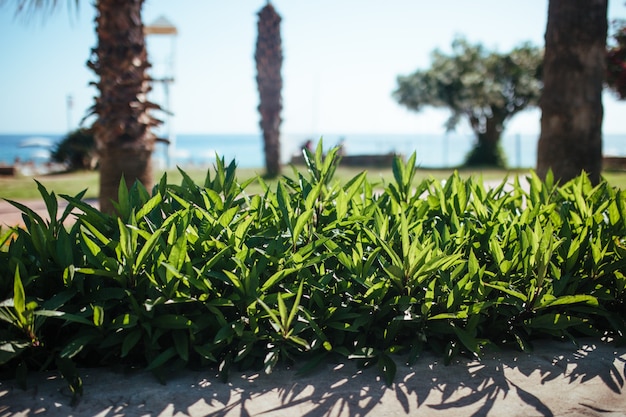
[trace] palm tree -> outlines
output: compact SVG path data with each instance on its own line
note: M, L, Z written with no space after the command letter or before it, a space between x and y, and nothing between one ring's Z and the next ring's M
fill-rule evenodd
M161 123L150 115L150 109L159 107L146 100L150 87L147 71L150 65L148 61L141 13L144 0L97 0L96 4L98 15L96 19L97 47L93 49L91 58L87 65L100 77L96 85L100 92L92 111L98 115L93 127L100 160L100 188L99 201L101 210L110 213L114 211L113 201L117 200L117 191L122 177L129 187L137 180L150 191L153 181L151 158L157 137L152 133L151 128Z
M278 176L281 170L280 157L280 131L282 103L281 93L282 85L281 67L282 63L282 51L280 31L280 24L281 18L269 1L258 13L258 35L255 55L257 71L257 81L260 98L260 104L258 108L261 115L260 125L263 132L266 172L266 176L272 178Z
M556 180L566 181L580 175L581 171L585 171L593 183L599 183L602 160L602 124L603 116L602 91L606 68L607 0L549 0L543 75L544 86L541 101L542 116L541 121L541 133L538 145L537 173L544 177L550 169L553 173Z
M160 123L150 114L150 110L159 107L146 100L150 87L147 71L149 66L141 16L144 0L96 0L94 4L97 10L96 31L98 42L87 65L95 72L99 79L95 84L100 93L91 111L97 115L93 130L100 163L100 180L99 201L101 212L114 213L114 202L117 198L120 181L123 177L128 187L139 180L149 191L153 183L151 157L155 145L156 137L151 131L152 127ZM59 0L17 0L18 12L26 10L47 9L57 6ZM79 0L75 0L75 7L79 6Z

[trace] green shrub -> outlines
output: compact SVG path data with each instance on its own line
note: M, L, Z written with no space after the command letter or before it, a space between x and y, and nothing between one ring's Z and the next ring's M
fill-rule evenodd
M97 153L94 137L92 130L87 128L79 128L71 132L60 141L54 149L51 156L53 161L66 164L69 170L92 170L96 168L98 162Z
M461 180L456 173L442 183L430 179L412 187L415 154L405 163L398 159L393 164L394 182L387 184L369 183L364 172L342 186L332 179L338 160L336 148L323 158L321 144L314 153L305 153L307 170L282 179L273 190L258 177L263 193L248 195L236 177L236 165L218 159L213 177L209 171L203 184L196 184L183 171L180 185L169 184L165 175L151 193L138 185L129 190L120 184L118 216L104 215L75 196L60 196L70 203L57 221L57 196L38 186L53 220L48 222L20 203L26 226L3 236L0 254L0 367L22 379L27 370L57 367L78 394L82 385L75 366L140 365L162 378L170 368L216 366L223 378L233 366L271 371L280 361L295 362L304 372L323 360L340 356L378 367L389 383L393 378L398 357L413 363L426 348L440 354L447 363L456 354L479 355L487 349L510 346L530 350L533 340L548 337L572 339L583 336L623 340L625 310L626 194L603 183L594 188L584 175L562 186L531 174L522 185L519 179L489 189L476 179ZM62 220L75 216L72 226L65 227Z

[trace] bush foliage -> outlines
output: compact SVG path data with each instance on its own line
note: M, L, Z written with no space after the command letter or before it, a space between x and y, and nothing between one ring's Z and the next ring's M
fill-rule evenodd
M165 175L151 194L139 185L119 189L118 217L103 214L81 200L82 195L59 196L70 203L60 214L56 195L39 186L52 220L47 222L27 207L12 202L23 211L26 227L2 233L0 258L0 367L22 381L28 369L59 369L76 393L82 389L77 367L119 364L145 367L159 377L176 368L214 366L224 378L232 367L262 369L269 372L280 362L296 363L301 371L311 370L321 361L341 357L378 367L389 383L393 380L397 358L413 363L426 348L440 354L446 362L459 353L479 357L484 350L510 347L529 350L534 339L549 337L573 339L584 336L622 340L625 324L626 194L603 183L593 188L584 175L561 186L530 174L522 185L519 179L488 189L478 179L461 180L455 173L445 182L429 180L413 185L415 154L405 163L398 159L393 163L394 183L370 184L364 172L343 185L332 180L338 161L335 148L324 158L320 145L315 153L305 152L307 170L282 179L274 189L262 183L265 192L250 196L236 179L236 164L218 160L203 184L196 184L183 172L181 185L169 184ZM62 222L72 216L76 220L64 226Z
M94 136L92 130L87 128L80 128L69 133L54 149L51 156L52 160L57 162L66 164L68 170L92 170L96 168L98 161Z

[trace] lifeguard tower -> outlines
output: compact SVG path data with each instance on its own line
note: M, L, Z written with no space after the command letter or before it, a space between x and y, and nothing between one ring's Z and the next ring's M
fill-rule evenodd
M175 60L175 51L176 37L178 33L177 29L165 16L161 16L149 25L144 26L144 32L149 50L149 56L152 66L150 71L153 89L152 93L161 97L154 101L160 104L165 113L164 123L161 128L163 133L159 137L167 140L166 163L167 167L171 168L175 165L176 145L176 138L173 126L173 114L171 103L171 86L174 82Z

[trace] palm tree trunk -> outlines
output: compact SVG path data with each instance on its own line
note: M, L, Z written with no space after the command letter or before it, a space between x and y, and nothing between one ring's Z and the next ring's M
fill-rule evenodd
M88 64L100 78L96 85L101 94L96 100L93 110L98 116L94 126L94 136L100 159L100 189L99 200L101 211L113 214L114 208L112 202L117 200L117 192L120 181L123 177L129 189L135 181L140 181L149 191L153 184L151 159L156 137L151 131L152 127L160 123L150 115L149 110L158 107L147 100L147 94L150 88L147 72L149 66L141 16L143 0L97 0L96 31L99 45L92 51L92 58Z
M573 178L585 171L593 183L598 183L600 179L602 158L602 124L603 116L602 91L606 65L605 61L607 28L607 0L550 0L549 5L544 64L544 86L541 102L542 115L541 124L541 133L538 145L537 173L544 178L551 169L556 180L566 181Z
M282 51L280 31L280 23L281 19L269 2L259 13L258 34L255 57L257 69L257 81L260 98L259 110L261 115L260 125L263 132L266 172L266 176L272 178L278 176L281 170L280 157L280 131L282 103L281 93L282 85L281 67L282 63Z
M507 113L503 111L492 110L494 114L490 117L484 119L482 124L479 119L470 116L470 123L477 139L475 146L468 154L465 160L464 166L480 166L503 167L507 166L501 146L501 138Z

